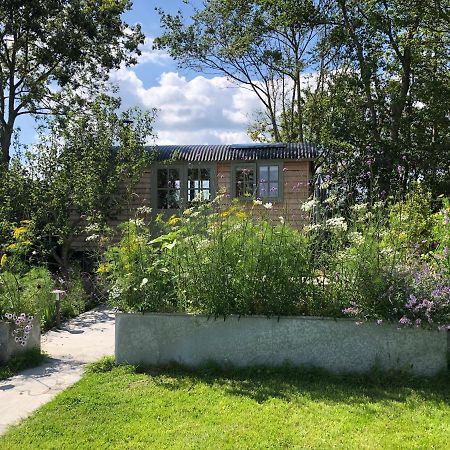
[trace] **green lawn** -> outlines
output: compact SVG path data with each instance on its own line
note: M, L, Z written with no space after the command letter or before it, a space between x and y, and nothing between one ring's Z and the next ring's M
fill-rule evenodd
M150 370L146 373L138 373L131 367L113 367L106 361L76 384L0 439L0 449L154 449L176 448L183 449L329 448L382 449L448 449L450 440L450 383L447 377L428 381L402 381L398 378L387 380L374 376L364 379L356 377L339 378L315 371L308 372L291 369L271 370L257 369L221 372L212 368L193 373L179 368Z

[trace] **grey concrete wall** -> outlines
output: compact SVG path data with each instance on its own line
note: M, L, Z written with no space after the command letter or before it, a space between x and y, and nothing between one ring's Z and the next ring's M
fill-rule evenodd
M39 320L36 316L33 320L33 326L25 346L20 345L15 342L13 331L16 326L9 322L4 322L0 321L0 363L7 362L10 358L12 356L18 353L34 348L40 349L41 341L40 337L41 337Z
M298 366L310 366L319 367L335 372L366 372L376 365L385 370L404 370L420 375L432 375L447 368L448 334L444 332L415 329L398 329L395 325L367 323L359 325L352 320L308 317L286 317L269 319L258 316L239 318L232 315L225 320L182 314L127 314L119 313L116 317L116 330L115 353L117 362L123 363L155 365L175 362L189 366L197 366L208 361L239 366L266 365L275 366L288 363Z

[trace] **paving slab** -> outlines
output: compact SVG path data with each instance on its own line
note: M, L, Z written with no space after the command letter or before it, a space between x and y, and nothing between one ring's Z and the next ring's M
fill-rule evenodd
M26 417L42 405L48 402L57 394L75 383L81 378L86 364L93 362L106 355L112 355L114 351L114 327L115 315L113 311L105 307L100 307L89 311L66 323L59 330L53 329L42 336L42 349L49 357L42 365L27 370L9 379L0 382L0 434L4 433L9 426L14 424Z

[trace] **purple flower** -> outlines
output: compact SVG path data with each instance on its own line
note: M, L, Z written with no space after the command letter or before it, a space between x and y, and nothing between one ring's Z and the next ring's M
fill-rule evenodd
M403 316L399 321L400 324L406 326L410 326L412 323L410 319L409 319L405 316Z
M415 324L418 328L420 326L422 322L420 318L418 318L417 320L416 318Z
M418 301L416 297L412 294L411 293L409 300L405 305L408 309L413 309L418 303Z

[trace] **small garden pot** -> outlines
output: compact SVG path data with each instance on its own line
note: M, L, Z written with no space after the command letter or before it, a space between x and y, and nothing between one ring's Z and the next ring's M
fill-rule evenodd
M215 319L200 315L151 313L141 314L127 314L119 313L116 317L115 353L117 362L148 365L165 365L173 362L193 367L209 362L240 367L261 365L270 366L290 365L322 368L334 372L366 372L375 367L387 371L405 371L418 375L434 375L447 369L447 362L449 347L449 333L442 331L399 327L393 324L357 323L350 319L337 319L314 317L291 317L269 318L261 316L240 317L230 316L225 319Z
M22 342L22 333L19 325L16 324L9 321L0 321L0 363L5 363L13 356L21 352L32 349L40 349L41 342L41 336L39 319L38 317L34 317L31 322L32 327L29 331L27 338Z

